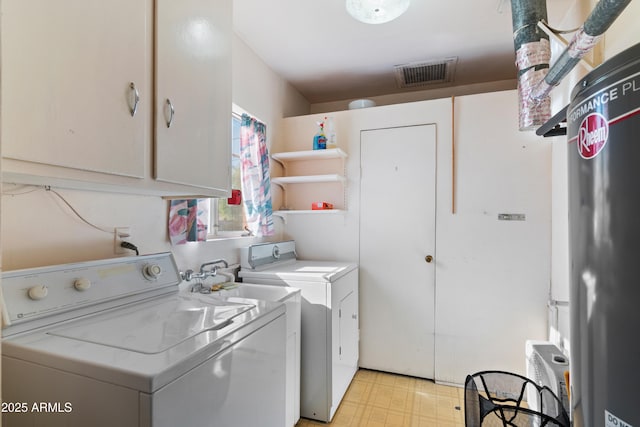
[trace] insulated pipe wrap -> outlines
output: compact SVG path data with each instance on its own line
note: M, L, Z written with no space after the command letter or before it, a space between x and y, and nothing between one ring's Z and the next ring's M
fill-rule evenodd
M630 2L632 0L600 0L583 25L576 33L566 49L562 52L560 56L550 69L544 80L538 83L532 92L530 92L531 102L535 103L547 98L552 89L559 84L562 79L573 69L584 55L593 49L604 32L609 28Z
M545 77L549 67L550 55L549 37L537 26L538 22L547 20L546 0L511 0L514 46L516 53L516 64L518 71L519 119L519 130L524 130L536 128L548 121L551 116L550 99L533 102L531 98L531 92Z

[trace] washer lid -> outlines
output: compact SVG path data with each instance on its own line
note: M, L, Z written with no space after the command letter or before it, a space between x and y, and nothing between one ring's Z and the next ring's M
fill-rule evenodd
M98 319L79 322L74 326L52 330L47 334L147 354L160 353L203 332L222 328L230 323L233 318L255 307L251 304L242 304L212 299L205 300L177 295L173 298L149 302L142 307L138 306L116 312Z
M296 261L286 262L263 267L255 270L247 269L241 269L239 274L245 282L250 283L252 279L269 279L283 281L301 281L328 282L332 283L349 272L357 268L356 264L342 262L298 260Z

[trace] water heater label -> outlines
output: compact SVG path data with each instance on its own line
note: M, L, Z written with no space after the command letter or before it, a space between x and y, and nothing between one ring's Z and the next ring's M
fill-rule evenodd
M608 139L609 131L609 125L607 119L602 115L598 113L591 113L582 120L579 128L577 146L580 156L585 159L591 159L598 155L605 145Z
M615 131L617 125L633 117L637 119L640 115L640 71L634 74L619 80L582 99L578 98L574 107L573 103L567 114L567 134L569 143L575 142L577 150L581 158L588 160L597 157L609 143L608 139L625 139L615 137L624 131ZM610 136L610 129L614 130L614 134Z
M633 427L633 426L625 422L611 413L609 411L605 410L605 427Z

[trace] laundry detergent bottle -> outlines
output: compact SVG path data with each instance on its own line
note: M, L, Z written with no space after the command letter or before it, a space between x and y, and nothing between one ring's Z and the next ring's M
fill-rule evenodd
M324 122L319 122L317 123L319 128L313 139L313 150L315 150L326 149L327 139L327 138L324 132Z

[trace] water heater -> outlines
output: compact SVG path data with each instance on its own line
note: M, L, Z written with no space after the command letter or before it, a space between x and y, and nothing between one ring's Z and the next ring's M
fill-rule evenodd
M574 426L640 427L640 318L640 43L612 58L591 72L574 88L567 114L568 142L570 270L571 350L571 396Z

